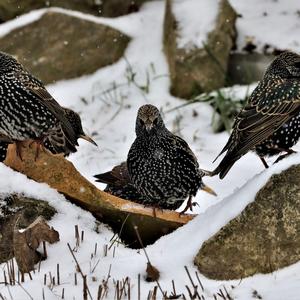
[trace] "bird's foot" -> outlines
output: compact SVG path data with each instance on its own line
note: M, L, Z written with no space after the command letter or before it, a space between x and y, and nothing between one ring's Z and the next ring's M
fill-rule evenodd
M37 139L32 141L29 146L30 146L35 143L36 145L35 160L34 158L35 162L36 162L39 156L41 149L44 153L45 151L45 149L43 145L44 141L44 137Z
M202 169L201 170L203 173L202 177L203 176L210 176L211 177L215 175L213 172L214 171L210 171Z
M153 217L156 218L157 216L156 212L157 213L159 210L162 214L163 213L163 209L157 205L158 206L154 206L152 207L153 211Z
M200 205L196 202L192 202L192 197L190 196L186 205L186 206L183 211L182 210L179 214L179 216L183 215L188 209L190 209L192 213L193 211L193 207L198 205L198 206Z
M147 208L152 208L153 216L155 219L157 216L157 211L161 211L159 212L163 213L163 209L157 204L152 204L150 205L144 204L144 207Z

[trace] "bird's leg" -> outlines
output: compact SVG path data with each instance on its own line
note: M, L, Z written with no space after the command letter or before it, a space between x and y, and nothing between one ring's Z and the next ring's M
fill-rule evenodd
M163 209L158 205L160 204L156 204L152 206L153 210L153 216L155 219L157 215L156 214L157 211L161 211L159 212L163 213Z
M156 214L156 207L151 208L153 209L153 217L156 218L157 217Z
M292 149L280 149L282 148L278 149L287 153L286 154L280 155L276 160L274 163L275 164L277 163L288 156L294 153L295 153L297 152Z
M35 142L35 140L33 140L29 143L28 147L29 145L30 149Z
M163 213L163 209L160 207L158 203L154 204L150 204L152 205L146 204L144 204L144 207L147 208L152 208L153 213L153 217L155 218L157 217L156 212L159 211L162 213Z
M269 168L268 164L267 163L263 157L261 156L259 156L259 157L263 164L266 169Z
M17 141L15 142L16 150L16 155L19 159L20 158L21 161L23 161L22 156L22 150L23 146L22 141Z
M187 204L183 211L182 211L178 214L180 215L184 214L189 208L192 212L193 210L193 206L195 206L199 204L196 202L192 202L192 196L190 195L188 199Z
M37 161L39 154L41 149L43 149L43 145L45 138L46 137L41 137L37 139L32 142L32 143L35 142L36 144L36 150L35 157L35 161Z

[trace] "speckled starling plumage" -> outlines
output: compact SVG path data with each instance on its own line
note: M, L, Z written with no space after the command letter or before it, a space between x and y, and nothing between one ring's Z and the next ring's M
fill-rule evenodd
M48 92L40 81L33 76L15 59L10 55L0 52L0 134L4 135L16 142L20 142L31 139L43 143L48 137L54 147L65 148L70 148L69 151L73 153L74 147L78 145L76 134L65 114L64 110Z
M133 201L139 203L143 204L146 200L137 190L132 183L129 175L126 162L122 162L121 164L116 166L110 171L100 174L93 176L96 178L96 182L106 183L107 185L104 191L120 198Z
M172 210L178 209L187 197L191 201L192 196L195 196L198 190L202 189L215 194L211 189L204 185L202 178L205 174L199 167L196 157L186 142L181 138L173 134L166 128L159 111L155 106L148 104L141 107L138 111L136 122L136 138L130 149L127 159L127 166L131 182L137 190L145 199L144 204Z
M227 173L237 160L251 150L255 151L267 167L263 157L279 154L283 152L289 153L294 152L290 149L299 141L300 133L300 56L291 52L284 52L277 57L268 68L262 80L258 85L249 98L246 105L237 116L234 123L232 132L227 143L219 155L226 153L219 165L212 173L212 175L219 174L220 179L224 178Z
M88 136L83 132L80 116L75 112L67 108L63 108L65 112L66 116L75 132L77 139L81 138L86 140L96 145L96 143ZM56 138L52 135L45 138L43 145L45 149L49 151L53 154L62 154L66 156L77 151L75 147L70 144L68 144L64 147L59 146L55 141L54 142L51 140ZM9 144L13 143L13 141L4 136L0 136L0 162L4 161L6 157L8 146Z
M0 142L0 162L3 162L5 160L7 153L7 151L9 143L4 142Z

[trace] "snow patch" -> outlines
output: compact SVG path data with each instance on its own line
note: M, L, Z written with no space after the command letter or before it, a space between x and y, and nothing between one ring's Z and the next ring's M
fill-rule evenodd
M262 52L265 45L268 44L271 48L269 51L273 48L294 50L300 52L300 43L299 39L300 25L300 4L299 0L251 0L251 5L248 0L228 0L234 8L241 16L237 19L237 23L236 25L238 33L237 45L240 52L245 45L245 42L250 39L257 47L257 51Z
M203 48L203 44L207 38L207 34L214 29L215 24L218 11L219 0L176 0L172 2L172 9L176 20L178 25L178 31L177 44L178 48L183 48L188 50L192 50L194 48Z

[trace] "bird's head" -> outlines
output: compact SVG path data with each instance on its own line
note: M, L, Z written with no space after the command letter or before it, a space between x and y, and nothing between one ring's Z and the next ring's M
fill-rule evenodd
M137 114L136 125L136 132L137 136L142 135L148 135L146 136L152 135L156 133L165 128L165 126L160 113L157 107L156 107L152 105L148 104L140 107Z
M299 78L300 80L300 55L297 54L293 52L292 52L287 51L282 53L277 57L274 60L268 68L266 72L266 75L277 75L283 78Z
M90 137L86 134L84 132L82 126L81 118L80 118L79 114L70 109L66 108L64 108L65 114L67 119L70 123L76 135L77 139L81 138L97 146L96 142Z

